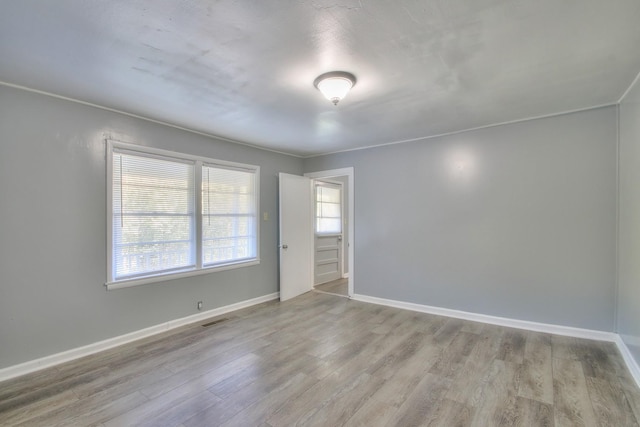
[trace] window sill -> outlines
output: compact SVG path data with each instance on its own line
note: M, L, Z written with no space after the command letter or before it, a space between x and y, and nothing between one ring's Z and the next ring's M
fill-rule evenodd
M174 273L153 275L104 283L107 290L113 290L137 286L158 282L162 282L217 272L251 266L260 264L260 259L253 259L248 261L243 261L235 263L216 266L194 270L183 271Z

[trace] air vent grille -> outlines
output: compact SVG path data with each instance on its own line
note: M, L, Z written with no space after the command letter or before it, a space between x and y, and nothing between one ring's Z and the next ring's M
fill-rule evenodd
M203 324L202 323L202 327L208 327L228 320L228 318L222 318Z

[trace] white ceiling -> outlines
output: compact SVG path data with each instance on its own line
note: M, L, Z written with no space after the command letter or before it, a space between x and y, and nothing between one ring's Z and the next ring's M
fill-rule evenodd
M303 156L407 140L522 119L616 103L640 71L640 0L257 0L22 0L0 2L0 81L68 97L262 147ZM332 70L351 71L359 79L354 89L336 108L312 86L316 75Z

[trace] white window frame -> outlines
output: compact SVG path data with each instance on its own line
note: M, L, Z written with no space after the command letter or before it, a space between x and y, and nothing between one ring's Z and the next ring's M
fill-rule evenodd
M343 193L344 195L343 183L338 181L324 180L316 180L314 187L314 204L314 231L315 235L320 236L333 236L342 235L344 228L344 206ZM327 232L319 232L317 229L317 222L318 218L317 213L317 204L318 206L317 193L318 188L323 186L328 187L333 186L338 188L340 192L340 231L338 232L333 231Z
M220 160L186 154L108 139L106 139L107 220L107 277L106 288L110 290L172 280L226 270L240 268L260 264L260 167L258 166ZM118 280L114 279L113 238L113 157L114 149L124 150L146 156L160 156L178 161L187 161L194 162L195 178L195 248L196 266L175 272L152 274L139 277ZM256 254L255 258L215 265L207 267L203 266L202 247L202 165L244 170L254 173L255 179L255 197L256 219L255 223L256 243Z

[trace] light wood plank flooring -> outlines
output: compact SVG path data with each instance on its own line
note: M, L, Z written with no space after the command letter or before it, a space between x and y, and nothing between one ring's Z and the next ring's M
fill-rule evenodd
M637 426L640 415L640 393L613 344L517 330L367 304L315 291L284 303L272 302L228 314L227 319L209 326L191 325L39 372L0 383L0 425L7 426L244 426L447 426Z
M344 296L348 296L348 278L343 278L333 281L314 286L314 289L323 292Z

